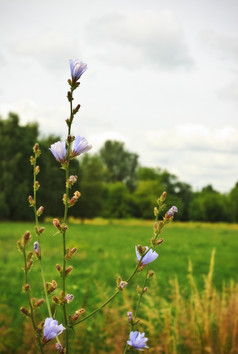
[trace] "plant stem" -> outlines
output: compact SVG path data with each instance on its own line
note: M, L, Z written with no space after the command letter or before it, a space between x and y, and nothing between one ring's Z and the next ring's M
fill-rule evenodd
M146 275L143 285L142 290L139 297L136 308L134 316L133 323L131 325L132 332L134 329L134 324L133 324L136 320L137 315L138 313L141 300L143 293L143 289L145 288L147 281L148 269L147 267ZM128 344L127 342L123 353L126 354L128 348Z
M147 269L145 279L143 285L142 290L139 297L137 304L136 310L135 311L133 323L134 321L135 323L136 319L139 309L140 305L142 296L143 295L143 291L145 287L147 282L148 268ZM132 330L134 329L134 325L132 323Z
M37 157L35 152L35 158L33 168L33 189L34 197L33 195L34 200L34 204L33 206L35 218L35 224L36 236L38 236L39 243L39 247L40 257L39 256L40 263L41 275L43 286L45 297L46 302L49 315L52 319L52 314L49 302L48 294L46 290L45 284L45 280L44 271L42 260L42 255L40 241L40 234L38 230L39 230L39 222L37 213L36 202L36 193L37 191L35 186L36 182L36 163Z
M63 223L66 224L67 222L68 208L69 188L67 184L67 182L69 177L69 173L70 151L70 144L68 141L67 152L67 159L68 163L66 167L65 168L65 184L66 182L65 205L64 216ZM63 262L62 281L62 286L64 295L66 295L66 231L67 230L63 231ZM63 307L64 325L66 327L65 334L65 344L66 354L70 353L69 352L69 332L67 314L66 303L63 303ZM71 131L71 127L73 119L73 104L72 106L73 96L70 102L70 121L68 125L68 138L70 135ZM71 96L73 95L73 91L71 87Z
M37 328L34 317L33 309L30 296L29 291L27 291L27 297L30 309L30 314L32 325L34 329L36 336L37 343L41 353L44 353L44 350L43 350L41 341L38 334L37 333ZM26 257L25 246L23 248L24 263L25 271L25 284L28 284L28 273Z
M71 327L72 327L84 321L92 316L99 311L109 303L121 292L120 290L116 290L113 295L108 298L105 302L96 309L82 319L68 326ZM137 272L138 269L141 264L142 260L146 254L147 254L151 247L150 247L141 258L134 270L127 280L127 284L132 279Z

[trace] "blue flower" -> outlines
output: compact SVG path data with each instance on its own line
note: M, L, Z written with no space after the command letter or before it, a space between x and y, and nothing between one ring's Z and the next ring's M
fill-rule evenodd
M178 212L178 208L176 206L172 206L168 211L167 214L171 216L174 216L174 213L177 212Z
M146 345L146 340L147 342L148 338L144 337L145 333L141 333L137 331L131 331L130 334L130 340L126 343L135 349L140 350L138 351L143 351L143 348L149 348Z
M144 266L154 261L158 256L157 252L156 252L151 249L150 249L148 253L144 256L140 265ZM137 259L138 263L139 262L142 256L139 252L137 248L137 246L135 246L136 253ZM144 253L148 250L148 247L146 247L146 249Z
M39 244L36 240L36 242L34 242L34 249L36 253L39 253Z
M74 157L79 155L90 150L92 148L92 144L91 146L86 139L86 138L79 136L77 136L73 143L71 157Z
M46 342L47 342L54 338L62 333L65 328L62 324L58 325L58 321L53 319L54 318L46 318L44 325L43 332L44 336L43 341Z
M72 81L75 82L80 79L80 78L82 75L87 69L87 64L84 63L76 59L77 60L74 60L70 59L70 66Z
M59 141L51 145L50 150L54 156L56 160L62 163L66 162L66 158L67 152L64 141Z

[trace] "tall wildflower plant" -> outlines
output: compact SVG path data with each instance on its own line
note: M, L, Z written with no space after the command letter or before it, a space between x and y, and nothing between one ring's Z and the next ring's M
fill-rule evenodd
M149 268L151 263L157 260L159 254L154 250L163 243L163 239L159 237L165 226L171 221L178 210L174 205L165 213L163 218L159 221L159 216L165 209L166 191L158 198L157 205L154 209L155 222L153 235L148 246L135 245L135 266L130 275L125 280L120 276L118 276L114 292L91 313L87 314L85 309L78 306L78 310L73 315L68 312L68 304L74 300L74 295L67 292L68 277L73 270L72 266L68 262L76 252L76 247L67 248L68 212L69 208L73 207L80 197L80 191L71 192L71 188L77 181L77 176L70 174L71 161L78 156L88 151L92 148L85 137L72 135L71 129L74 119L80 108L80 104L73 106L74 92L80 85L79 79L87 69L87 65L77 60L70 60L70 67L71 77L68 81L69 87L67 97L70 108L69 118L66 119L67 135L65 141L57 141L48 148L65 172L65 192L61 198L64 205L64 214L62 220L53 219L53 224L57 233L61 235L62 245L58 253L62 255L56 266L56 271L61 275L61 283L57 284L55 280L46 281L43 262L44 253L41 246L41 239L45 229L39 223L39 219L45 208L37 204L37 192L40 187L37 177L40 171L38 160L41 154L40 148L37 142L33 148L33 156L29 157L33 172L33 194L28 197L29 204L34 212L35 221L34 236L27 230L18 243L18 247L23 255L24 263L23 269L25 274L23 289L26 295L28 305L19 309L30 320L35 334L35 338L39 352L44 353L49 342L55 341L55 352L70 354L70 334L74 328L99 312L127 287L132 279L141 271L145 274L143 284L138 284L136 289L138 297L134 312L128 311L127 316L129 326L128 337L125 341L124 353L136 350L141 351L149 347L147 343L148 339L143 332L137 330L139 320L140 306L144 295L148 290L148 283L155 272ZM30 285L30 278L29 274L35 260L39 261L39 270L42 283L42 289L43 297L38 299L33 297L33 290ZM39 310L42 305L46 305L48 315L43 317ZM34 237L33 246L28 247ZM58 318L64 320L60 324Z

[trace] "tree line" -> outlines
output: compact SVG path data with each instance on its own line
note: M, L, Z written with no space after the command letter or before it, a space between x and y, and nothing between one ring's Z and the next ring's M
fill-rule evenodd
M81 219L97 217L114 218L134 218L153 219L153 207L157 197L164 191L168 192L166 202L169 207L176 205L179 210L175 220L188 221L205 221L215 222L219 221L232 222L238 222L238 181L228 194L223 194L213 189L211 185L206 186L200 191L194 192L189 184L182 182L174 175L160 168L141 167L138 162L138 155L127 151L123 142L107 140L97 154L86 154L77 159L72 160L71 174L79 177L76 188L81 192L81 197L76 205L70 209L70 215ZM32 167L29 160L35 142L39 143L42 154L39 160L40 166L39 182L41 186L38 192L38 203L44 206L44 216L62 216L63 212L62 196L65 190L65 177L64 172L49 150L50 145L61 138L51 135L45 138L39 137L38 125L34 123L23 126L19 125L19 116L10 112L7 119L0 119L0 219L23 220L32 219L32 211L29 207L28 197L32 192Z

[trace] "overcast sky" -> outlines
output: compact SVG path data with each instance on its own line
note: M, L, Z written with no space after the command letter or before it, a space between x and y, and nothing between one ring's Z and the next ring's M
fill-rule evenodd
M75 104L80 102L81 108L73 126L73 134L85 136L93 146L92 153L96 153L107 138L123 141L128 151L139 153L141 165L162 168L176 174L179 179L192 185L195 191L210 183L221 192L229 191L238 179L238 0L89 0L85 1L77 0L0 0L0 115L5 118L10 110L20 114L22 124L37 120L42 135L57 134L65 139L66 133L65 119L70 115L66 94L68 89L67 80L70 76L68 60L73 57L88 63L88 70L82 75L80 88L76 91Z

